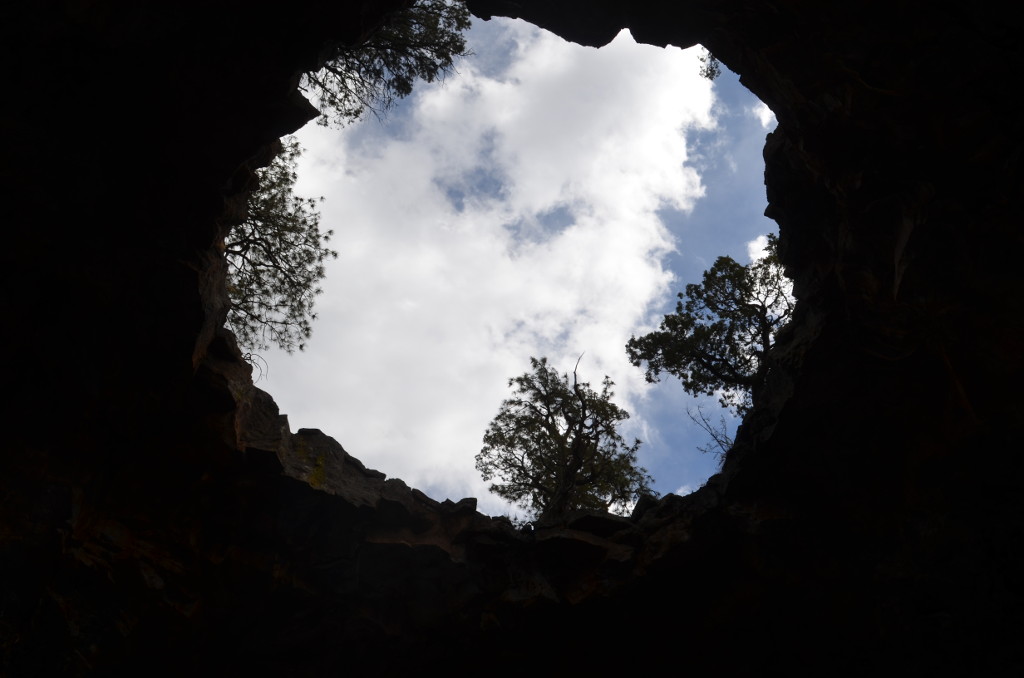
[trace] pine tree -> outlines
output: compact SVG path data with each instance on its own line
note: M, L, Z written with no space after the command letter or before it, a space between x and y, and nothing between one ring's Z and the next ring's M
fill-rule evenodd
M320 124L342 126L358 118L368 109L379 116L391 108L396 101L410 94L417 79L429 82L443 79L454 71L456 59L467 54L463 32L470 27L470 14L463 0L418 0L408 8L391 13L383 25L366 42L353 46L335 46L322 70L304 75L301 88L321 110Z
M325 246L333 231L320 232L315 199L298 197L293 193L296 160L302 152L297 140L289 136L282 141L282 149L269 166L258 172L259 187L250 196L246 220L232 228L224 243L228 267L228 291L230 302L227 323L235 334L241 346L250 350L265 350L273 343L288 352L304 348L304 341L311 336L315 297L322 291L319 285L325 274L325 261L338 254Z
M628 413L611 402L613 382L605 376L600 393L594 391L587 382L579 382L575 368L570 382L568 374L560 375L547 364L546 358L531 358L532 371L508 380L515 394L502 403L498 414L490 424L483 440L484 446L476 458L476 466L485 480L499 479L489 489L503 498L528 510L540 521L554 520L573 510L623 510L644 494L653 495L646 470L637 466L637 451L641 442L626 443L616 429L618 424L629 417Z
M728 257L719 257L711 268L703 273L703 283L687 285L685 293L680 293L675 313L664 317L659 329L644 336L631 338L626 347L631 362L638 366L646 362L646 380L655 382L663 371L680 379L685 390L693 395L719 395L721 405L742 416L751 406L753 398L765 382L771 365L770 353L776 333L790 318L794 305L790 284L779 261L776 236L769 236L768 253L764 258L745 266Z

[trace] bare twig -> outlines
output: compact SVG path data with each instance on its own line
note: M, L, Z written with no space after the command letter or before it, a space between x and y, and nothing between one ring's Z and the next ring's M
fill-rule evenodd
M727 423L724 415L720 415L718 425L713 423L703 409L703 405L698 405L696 409L696 416L691 408L687 408L687 413L690 419L709 435L711 440L707 445L697 447L702 452L716 455L721 461L734 444L733 438L728 434Z

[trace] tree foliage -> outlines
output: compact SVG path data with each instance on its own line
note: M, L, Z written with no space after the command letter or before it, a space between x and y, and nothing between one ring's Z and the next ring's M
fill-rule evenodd
M637 367L646 362L647 381L657 381L660 374L666 372L680 379L685 390L693 395L719 395L720 403L742 415L750 408L753 396L765 382L770 365L769 353L776 333L790 318L794 303L789 282L778 259L776 237L770 235L766 257L744 267L729 257L719 257L711 268L703 273L703 283L686 285L685 294L680 292L675 314L665 316L658 330L638 338L632 337L626 347L630 359Z
M325 245L333 232L320 232L315 199L294 196L295 162L301 151L295 138L288 138L269 167L259 172L259 187L251 196L246 220L232 229L225 241L230 304L227 322L245 349L266 350L272 343L288 351L303 349L312 329L314 299L319 294L326 258L338 256ZM366 42L352 46L335 46L321 71L305 74L299 86L320 106L322 124L333 122L340 126L359 117L367 108L378 115L388 110L397 100L410 94L417 78L431 82L452 73L457 58L466 54L463 32L470 26L470 15L463 0L418 0L407 9L392 12Z
M701 63L699 74L709 80L714 81L721 73L721 63L711 52L704 48L698 58Z
M272 343L290 352L297 348L302 349L311 332L311 323L316 317L313 308L315 298L321 291L319 284L325 273L325 260L338 254L325 246L333 231L320 232L315 199L298 197L293 193L296 160L302 151L296 139L289 137L282 140L282 150L268 166L257 173L259 186L250 196L246 219L232 228L225 240L225 251L228 267L228 291L230 302L227 322L242 346L250 350L265 350Z
M456 59L467 54L463 32L470 26L470 14L463 0L417 0L411 7L390 13L382 27L365 42L354 46L335 46L323 69L317 72L305 74L300 88L311 96L321 111L320 124L326 125L332 122L341 126L357 118L367 109L379 115L391 108L397 100L410 94L417 78L433 83L454 71Z
M227 322L245 349L266 350L272 343L288 351L304 348L304 341L311 335L314 299L319 292L326 259L337 255L325 245L333 232L320 232L315 199L294 196L295 162L301 151L295 138L288 138L269 167L259 172L259 187L251 196L246 220L232 229L225 242L230 303ZM466 53L463 32L470 26L470 16L463 0L417 0L411 7L391 13L380 28L366 42L353 46L334 46L323 69L305 75L299 86L321 107L321 123L336 122L339 126L358 118L367 108L379 115L410 93L417 78L432 82L454 71L455 60Z
M476 466L485 481L499 479L488 488L498 495L530 511L541 520L556 519L575 509L606 510L613 508L621 510L644 494L653 494L646 470L637 466L638 439L627 445L616 429L618 424L629 417L628 413L611 402L613 382L606 376L599 394L585 382L579 382L575 368L570 382L568 374L560 375L547 364L546 358L531 358L532 371L508 380L514 395L502 403L498 414L490 424L483 438L484 446L476 456Z

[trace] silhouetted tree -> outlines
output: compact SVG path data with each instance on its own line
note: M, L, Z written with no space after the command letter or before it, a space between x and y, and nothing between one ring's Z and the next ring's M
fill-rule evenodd
M675 314L665 316L658 331L629 339L626 350L633 365L647 363L646 378L653 383L663 371L680 379L685 390L693 395L718 395L722 407L733 408L741 417L751 406L752 398L765 382L770 365L769 353L776 333L790 318L794 303L789 282L778 259L776 236L769 236L768 252L765 257L746 266L741 265L729 257L719 257L711 268L704 272L702 284L687 284L685 294L680 292Z
M703 48L701 53L698 57L701 63L699 72L701 76L713 81L721 75L721 65L718 59L705 48Z
M530 357L532 371L509 380L509 386L514 388L514 395L503 403L484 436L484 446L476 456L476 466L485 480L500 479L488 488L496 494L529 510L540 520L556 519L575 509L607 510L611 508L621 510L644 494L653 494L646 470L637 466L638 439L628 446L616 430L618 423L628 418L628 413L611 402L613 382L605 376L600 394L578 379L575 368L570 382L568 374L559 375L545 360Z
M272 343L290 352L297 348L302 349L312 330L314 299L321 291L319 284L325 273L324 261L338 254L325 246L333 231L320 232L315 199L298 197L293 192L296 159L302 151L296 139L288 137L282 140L282 149L269 166L257 172L260 187L250 195L246 219L231 229L225 241L225 253L228 265L228 291L230 303L227 321L242 347L251 350L265 350Z
M463 32L470 26L470 14L463 0L417 0L411 7L391 13L380 28L364 43L353 46L334 46L325 66L318 72L305 74L299 88L311 96L321 112L318 123L326 125L332 122L340 126L356 119L367 109L379 115L392 107L397 100L410 94L417 79L433 82L453 72L456 59L467 54Z
M231 304L227 321L243 348L264 350L272 343L290 352L304 347L304 340L310 337L314 301L324 274L324 261L337 254L325 246L332 232L321 232L314 199L294 196L295 161L301 151L295 139L289 138L270 166L258 173L260 183L249 202L247 220L232 229L225 243ZM456 58L466 54L463 32L470 26L470 16L463 0L417 0L411 7L391 13L380 28L362 45L333 47L325 66L318 73L305 73L299 88L311 96L321 111L320 122L342 125L358 118L367 108L379 115L410 93L417 78L431 82L453 72Z

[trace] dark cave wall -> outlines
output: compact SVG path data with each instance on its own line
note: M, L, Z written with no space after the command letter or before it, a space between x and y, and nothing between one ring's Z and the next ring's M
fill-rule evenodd
M302 2L286 13L255 12L243 2L201 3L19 3L5 9L4 34L10 90L21 94L4 121L17 133L5 155L5 185L17 210L10 216L5 260L10 279L32 294L6 300L25 331L9 339L22 355L52 355L50 361L17 361L19 380L67 385L66 370L74 355L86 356L75 369L82 371L75 426L121 427L180 400L223 312L217 308L215 243L227 202L245 188L263 147L309 121L314 111L295 91L299 71L314 64L325 41L356 41L375 25L384 10L399 2ZM25 408L26 423L50 418ZM53 292L40 304L34 293ZM66 330L52 332L56 320Z
M223 318L223 271L215 244L272 140L309 120L313 111L294 95L297 73L315 63L324 42L359 40L395 2L293 2L270 15L245 4L23 3L4 8L0 34L15 104L5 108L4 190L9 206L4 250L9 441L0 468L0 673L45 675L231 668L312 676L366 665L385 675L425 666L495 664L521 672L545 654L556 668L601 672L656 666L665 654L683 654L689 666L734 674L778 670L856 675L887 668L997 676L1020 668L1022 503L1021 426L1022 285L1014 263L1023 240L1013 200L1021 194L1021 134L1009 87L1021 69L1020 43L1012 20L989 8L942 3L548 2L469 1L477 15L517 15L585 44L603 44L624 27L652 44L705 44L775 111L781 123L765 144L768 214L780 223L784 259L801 299L799 316L781 342L770 391L744 425L722 473L697 494L644 506L629 522L590 515L526 536L474 512L472 502L437 502L361 465L319 431L291 432L268 396L257 391L230 337L216 330ZM319 491L305 482L320 458L330 467Z
M279 505L288 492L273 454L242 453L235 422L250 375L228 338L213 336L224 317L223 264L215 246L222 228L244 202L244 191L270 143L311 119L314 110L294 92L300 70L313 66L325 41L357 41L379 22L384 12L400 2L299 2L278 13L256 12L251 3L8 2L0 12L0 32L10 104L2 112L7 138L3 155L4 229L4 344L11 394L4 412L9 435L0 464L0 675L76 674L144 664L160 654L172 666L179 651L201 658L214 636L235 650L250 630L258 640L258 625L246 622L274 609L273 574L288 522ZM300 587L275 599L303 599Z

